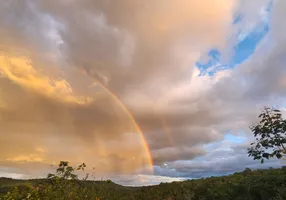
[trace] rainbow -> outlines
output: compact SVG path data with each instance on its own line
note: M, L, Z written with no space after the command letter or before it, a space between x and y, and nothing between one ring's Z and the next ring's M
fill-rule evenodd
M142 143L143 146L147 154L147 155L149 166L153 175L154 172L153 169L153 163L151 153L149 148L148 143L147 143L142 131L132 114L126 107L118 97L109 89L104 86L104 85L97 81L96 84L98 85L112 97L124 111L128 116L134 126L136 130L140 135Z
M169 143L172 148L174 145L174 143L170 129L169 129L165 120L162 116L160 119L162 128L165 133L165 134L167 137Z

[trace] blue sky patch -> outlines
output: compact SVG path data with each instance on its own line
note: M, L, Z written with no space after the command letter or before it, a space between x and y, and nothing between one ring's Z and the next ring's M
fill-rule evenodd
M205 63L200 62L196 62L196 66L198 67L201 72L200 75L203 75L207 74L212 76L216 71L215 69L220 67L220 63L219 63L221 56L221 52L217 49L211 49L208 53L209 60ZM213 66L213 70L212 68Z
M224 52L234 51L233 55L229 62L222 64L221 57L222 52L215 48L208 50L207 54L209 58L207 62L196 61L196 65L200 71L199 76L207 75L212 76L218 71L226 69L230 69L235 67L236 65L240 64L249 58L254 52L258 45L263 39L269 31L269 17L273 2L271 0L264 10L266 14L262 16L260 22L257 23L250 33L246 33L245 37L241 40L239 40L240 35L245 32L243 29L239 30L236 36L237 42L231 50L227 50ZM234 17L233 26L236 26L244 20L242 15L238 12Z
M261 17L261 21L255 26L251 32L249 32L245 38L237 43L234 48L234 56L232 57L230 65L233 66L240 64L250 57L254 52L258 45L266 35L269 31L269 22L270 12L272 7L273 1L270 1L264 9L265 14L266 15ZM236 20L238 24L242 19L241 20L241 15L237 15L240 16L238 20L237 18ZM244 31L239 29L239 33L237 37Z
M224 137L224 139L233 143L240 144L245 143L243 142L247 141L247 138L246 137L229 134L226 134Z
M261 25L260 25L247 35L243 40L236 44L236 45L234 48L235 52L233 57L232 58L230 65L233 66L240 64L251 56L255 50L260 41L263 39L268 32L269 30L269 26L268 24L264 24L261 29Z
M241 23L242 17L242 15L238 14L236 15L235 16L233 21L233 25L238 24L240 21Z

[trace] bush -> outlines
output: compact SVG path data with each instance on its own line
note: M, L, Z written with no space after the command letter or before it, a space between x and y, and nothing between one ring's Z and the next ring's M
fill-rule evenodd
M68 162L61 161L57 170L55 174L48 174L46 182L38 184L27 184L19 186L14 187L11 191L7 192L1 199L6 200L50 200L70 200L93 199L100 199L95 192L90 193L88 188L84 181L87 179L88 175L82 180L79 180L77 175L73 173L76 170L83 170L87 166L83 163L76 169L70 166L69 166Z

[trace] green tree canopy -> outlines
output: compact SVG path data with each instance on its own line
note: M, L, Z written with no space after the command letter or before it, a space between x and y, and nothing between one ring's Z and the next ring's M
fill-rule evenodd
M251 143L251 147L248 150L248 156L252 156L256 160L261 160L261 163L263 163L264 159L268 159L274 157L279 159L286 155L286 151L285 147L286 141L286 120L282 118L281 111L273 108L265 107L262 112L259 116L260 122L250 128L256 138L256 142Z

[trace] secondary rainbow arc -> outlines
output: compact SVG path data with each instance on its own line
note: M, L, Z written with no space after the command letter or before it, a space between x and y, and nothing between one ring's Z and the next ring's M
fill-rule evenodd
M98 85L112 97L124 111L127 114L133 125L139 134L141 138L142 144L147 154L147 157L150 169L151 169L152 174L154 173L153 168L153 163L151 153L148 144L142 131L140 127L134 118L132 114L126 107L118 97L109 89L99 82L96 82L97 86Z

